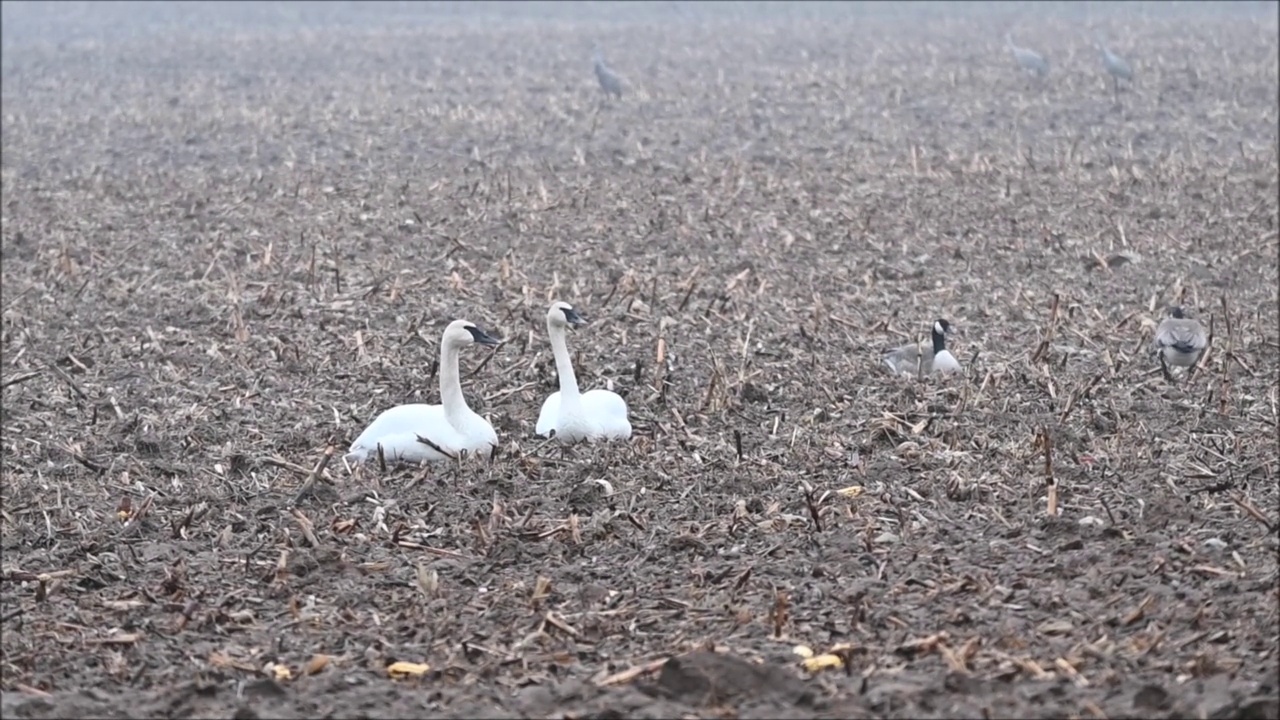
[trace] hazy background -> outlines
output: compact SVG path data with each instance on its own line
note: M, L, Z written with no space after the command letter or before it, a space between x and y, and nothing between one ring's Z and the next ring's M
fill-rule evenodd
M820 17L843 18L863 16L990 18L997 35L1007 29L1003 25L1023 20L1068 18L1085 21L1116 14L1151 17L1278 13L1276 2L1004 2L873 2L485 2L33 2L3 2L3 42L7 51L29 44L119 40L169 32L197 33L244 32L340 26L367 28L464 21L489 23L550 21L687 23L691 21L744 20L754 18L769 22Z

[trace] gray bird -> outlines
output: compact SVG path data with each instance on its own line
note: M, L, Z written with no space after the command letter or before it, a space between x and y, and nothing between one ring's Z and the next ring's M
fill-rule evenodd
M961 367L953 355L946 347L946 336L954 331L946 319L937 319L932 329L932 345L922 350L915 344L907 344L891 349L883 355L882 361L894 375L927 375L935 372L946 373L959 371Z
M1119 81L1123 80L1132 83L1133 79L1133 71L1128 62L1111 51L1100 37L1095 37L1095 44L1101 52L1104 65L1113 80L1113 89L1118 102L1119 95Z
M613 96L620 100L623 93L623 86L621 80L615 72L607 66L599 49L593 50L593 62L594 70L602 91L608 96Z
M1049 71L1049 63L1044 57L1035 51L1017 46L1012 41L1011 34L1007 33L1005 38L1006 44L1019 66L1025 71L1038 77L1044 77Z
M1208 340L1205 328L1199 321L1186 316L1182 306L1174 306L1169 309L1169 316L1163 319L1157 327L1152 346L1152 352L1158 354L1162 362L1172 366L1191 367L1198 361L1207 346Z

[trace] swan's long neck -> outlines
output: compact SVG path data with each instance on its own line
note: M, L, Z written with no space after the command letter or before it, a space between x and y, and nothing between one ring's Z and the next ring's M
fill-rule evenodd
M566 330L562 327L557 327L548 323L548 333L551 341L558 377L561 396L561 403L574 402L580 397L580 393L567 345L566 336Z
M459 374L459 352L458 348L449 343L442 343L440 354L439 383L441 399L446 418L453 424L454 419L462 412L469 409L462 392Z

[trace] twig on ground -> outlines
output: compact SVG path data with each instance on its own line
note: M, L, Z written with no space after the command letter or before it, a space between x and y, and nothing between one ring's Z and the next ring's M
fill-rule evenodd
M292 504L295 505L312 491L316 481L319 479L335 453L336 447L330 439L322 456L300 488L293 499Z

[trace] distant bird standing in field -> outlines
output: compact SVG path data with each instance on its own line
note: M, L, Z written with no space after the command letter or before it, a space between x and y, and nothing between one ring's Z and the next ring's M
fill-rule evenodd
M1007 33L1005 38L1006 44L1019 66L1025 71L1038 77L1045 77L1049 71L1049 63L1043 56L1030 49L1020 47L1014 44L1011 37L1011 33Z
M1197 320L1186 316L1184 309L1180 306L1174 306L1169 309L1169 315L1161 321L1156 330L1152 346L1152 352L1158 355L1168 376L1167 366L1191 367L1199 360L1208 344L1208 337L1204 326Z
M621 80L615 72L607 66L600 50L596 48L593 52L593 62L594 70L602 91L608 96L613 96L620 100L623 93L623 88Z
M1133 71L1128 62L1111 51L1100 37L1095 36L1095 44L1102 53L1102 57L1105 68L1112 78L1114 92L1117 102L1119 101L1119 83L1122 79L1132 84L1133 78Z

